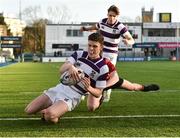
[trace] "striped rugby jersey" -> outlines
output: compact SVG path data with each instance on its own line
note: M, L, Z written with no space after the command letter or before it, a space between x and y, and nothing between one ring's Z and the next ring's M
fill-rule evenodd
M75 65L78 68L82 69L84 72L86 77L90 76L91 86L95 88L99 88L102 89L106 87L106 81L109 71L108 66L106 64L105 59L101 57L95 60L92 60L88 58L88 52L86 51L77 51L73 53L67 60L68 61ZM88 93L87 92L84 88L81 82L78 83L78 84L71 86L70 87L82 94Z
M100 22L96 24L96 26L99 30L100 32L104 37L104 47L103 51L105 52L112 53L117 53L118 51L118 45L120 42L120 37L122 36L123 38L123 34L128 31L127 29L121 22L117 21L112 25L110 25L107 23L107 19L109 18L105 18L100 21Z

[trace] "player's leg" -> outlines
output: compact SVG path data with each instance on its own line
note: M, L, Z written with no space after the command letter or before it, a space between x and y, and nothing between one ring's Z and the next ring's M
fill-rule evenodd
M131 91L142 91L144 88L144 86L140 84L130 82L130 81L124 79L123 84L122 82L121 88Z
M117 54L103 52L103 57L108 58L109 58L111 62L115 67L117 60ZM103 100L104 98L103 102L109 102L112 90L110 89L106 90L104 90L103 95Z
M50 106L52 103L50 99L47 95L43 94L41 95L35 99L30 103L29 103L25 109L25 112L28 114L34 114Z
M87 106L89 111L95 111L98 107L99 109L100 101L101 97L97 98L90 94L87 96Z
M151 91L155 91L159 90L159 86L156 84L142 85L143 84L133 83L129 81L124 79L123 84L122 82L121 88L131 91L142 91L146 92Z
M143 84L133 83L127 80L123 79L119 77L119 81L113 85L104 89L104 90L113 89L125 89L131 91L142 91L146 92L151 91L156 91L160 89L160 87L156 84L142 85Z
M111 89L104 91L103 96L104 99L103 102L109 102L111 95L112 89Z
M71 111L80 103L81 95L69 87L61 84L60 84L53 88L50 88L45 94L49 96L53 104L49 107L48 108L41 111L41 112L44 116L44 119L51 122L56 123L58 122L59 118L60 117L64 114L69 111Z
M44 119L47 121L54 122L52 123L57 123L59 119L59 117L60 117L67 112L68 112L68 106L65 102L60 100L60 101L55 102L55 103L46 109L45 108L42 112L44 116Z

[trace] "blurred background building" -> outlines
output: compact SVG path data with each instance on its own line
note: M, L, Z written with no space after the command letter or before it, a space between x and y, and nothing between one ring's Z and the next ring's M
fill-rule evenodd
M80 32L80 27L95 24L95 22L87 22L66 24L64 23L51 23L46 19L40 19L36 20L30 25L26 25L26 23L19 18L14 18L4 17L3 13L0 13L0 56L5 58L16 59L20 56L26 57L32 60L34 56L38 56L45 60L42 61L61 61L60 58L70 56L74 50L87 50L87 39L88 35L93 32ZM135 40L135 44L131 46L126 46L121 42L119 45L119 49L118 60L123 61L133 61L156 60L179 60L180 50L179 51L180 43L180 22L172 22L172 14L167 12L159 13L155 16L158 16L154 22L154 8L151 8L148 12L143 6L142 11L142 17L137 18L136 22L122 22L125 24Z

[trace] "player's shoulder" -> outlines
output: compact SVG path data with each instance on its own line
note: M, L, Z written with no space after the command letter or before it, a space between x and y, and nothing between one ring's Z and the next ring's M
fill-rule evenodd
M107 58L101 57L97 63L96 64L100 67L107 64L108 60Z
M88 56L88 52L87 51L80 50L76 51L76 53L78 58L84 57L84 58Z
M106 58L102 58L101 63L101 68L109 68L108 65L109 67L108 63L109 65L110 60Z
M102 70L104 67L105 69L107 65L105 60L102 56L95 64L95 66L99 69L97 70Z
M111 62L109 58L105 58L105 56L103 59L105 63L106 64L112 63Z
M110 60L111 59L105 58L104 59L105 63L108 67L110 70L115 70L115 66L114 65Z
M126 28L126 25L123 23L119 21L116 23L116 27L119 28Z
M102 23L106 23L108 18L104 18L99 21Z

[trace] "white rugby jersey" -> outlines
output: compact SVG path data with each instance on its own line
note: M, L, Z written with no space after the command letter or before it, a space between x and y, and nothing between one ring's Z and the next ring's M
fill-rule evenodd
M100 22L96 24L96 27L99 28L101 34L103 35L104 39L104 47L103 51L105 52L112 53L117 53L118 51L118 45L120 42L120 37L122 36L123 38L123 34L127 32L128 31L126 27L120 22L117 20L113 25L109 25L107 22L107 19L109 18L105 18L100 21Z
M68 61L75 65L78 68L82 69L84 72L86 77L90 76L91 86L96 88L100 88L102 89L106 87L106 81L109 71L108 66L107 66L104 58L100 57L99 59L93 60L89 59L88 56L88 52L86 51L75 51L68 59ZM82 83L80 81L78 84L71 86L70 87L74 89L76 91L82 94L88 93L87 92L83 87Z

